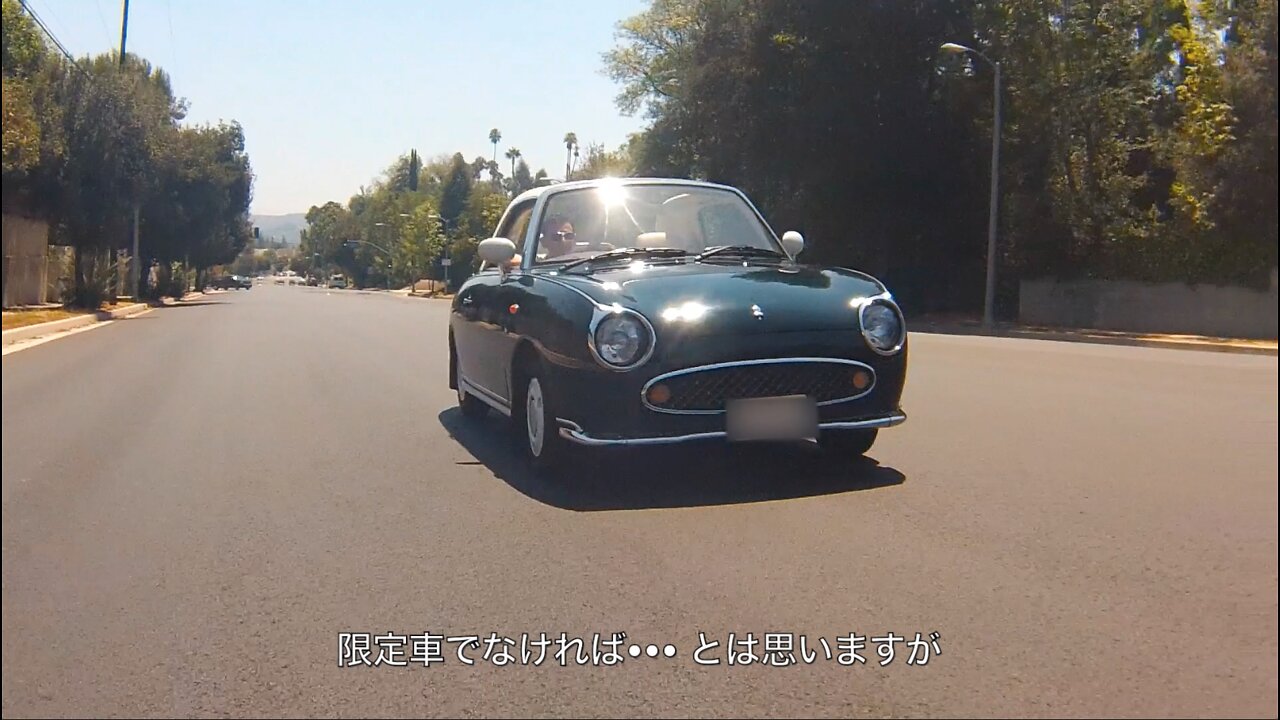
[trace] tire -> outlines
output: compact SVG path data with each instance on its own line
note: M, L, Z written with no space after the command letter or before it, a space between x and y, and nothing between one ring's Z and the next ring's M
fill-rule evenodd
M878 435L878 429L864 430L829 431L822 434L819 440L820 445L824 451L838 454L848 457L857 457L864 456L874 444Z
M530 464L536 469L542 471L554 471L564 469L569 452L568 443L559 435L554 388L548 386L545 370L540 362L533 360L523 366L521 389L513 417L517 437Z

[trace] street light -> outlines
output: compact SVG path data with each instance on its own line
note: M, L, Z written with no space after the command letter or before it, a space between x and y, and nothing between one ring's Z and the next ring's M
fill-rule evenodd
M411 253L408 256L408 262L411 285L410 286L409 294L413 295L416 289L415 264ZM409 213L400 212L397 217L409 219L413 216ZM389 264L389 274L390 272L390 262Z
M386 290L390 291L391 257L390 251L381 246L369 241L362 241L382 251L387 256L387 269L385 277ZM377 227L389 227L388 223L380 222L376 222L373 224Z
M990 180L989 220L985 295L983 325L989 328L994 324L994 315L998 206L999 152L1001 129L1001 65L976 49L949 42L941 45L941 50L953 53L970 53L979 57L991 65L994 71L993 100L993 120Z
M451 262L450 245L450 240L447 233L449 221L438 214L433 214L429 217L440 220L442 227L446 230L445 253L445 257L442 261L442 266L444 270L445 293L449 292L449 278Z

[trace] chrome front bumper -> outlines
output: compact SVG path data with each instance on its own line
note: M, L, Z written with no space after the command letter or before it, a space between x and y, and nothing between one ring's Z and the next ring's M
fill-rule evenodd
M627 446L664 445L703 440L724 439L728 436L725 431L704 432L684 435L629 438L599 438L588 435L580 426L569 420L557 418L561 426L559 432L561 437L579 445L600 447L609 446ZM819 430L856 430L885 428L895 426L905 422L907 416L900 411L886 416L854 421L842 421L819 423Z

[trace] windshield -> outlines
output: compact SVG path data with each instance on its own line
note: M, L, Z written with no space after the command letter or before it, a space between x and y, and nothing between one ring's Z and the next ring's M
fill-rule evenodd
M548 198L536 241L535 263L560 263L620 248L675 248L694 254L722 245L739 245L780 252L778 243L747 202L739 194L723 189L682 185L603 183L597 186L557 193Z

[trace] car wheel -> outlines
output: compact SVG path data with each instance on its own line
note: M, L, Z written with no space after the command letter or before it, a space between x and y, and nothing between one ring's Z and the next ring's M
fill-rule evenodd
M822 434L819 441L822 448L826 451L837 453L841 455L855 457L864 455L870 450L877 438L878 430L871 429L869 430L828 431Z
M556 419L554 389L548 386L545 372L540 363L535 362L526 368L525 379L515 420L517 433L523 440L522 444L526 455L535 468L541 470L560 469L563 465L567 451L566 442L559 434Z

